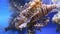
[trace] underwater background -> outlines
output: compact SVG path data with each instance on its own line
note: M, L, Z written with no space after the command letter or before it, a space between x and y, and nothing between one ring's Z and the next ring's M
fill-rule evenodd
M12 30L5 32L4 28L8 26L9 25L9 21L8 21L10 17L11 13L9 7L9 2L8 1L10 0L0 0L0 34L18 34L17 31L12 31ZM51 24L49 24L45 27L41 28L42 32L41 32L37 30L36 29L36 34L60 34L60 32L56 32L56 30L57 24L52 24L52 21L48 22ZM52 4L51 0L43 0L42 2L46 4ZM49 20L51 20L53 16L56 12L55 13L51 13L48 15L51 19ZM26 34L27 33L25 29L23 32L22 30L22 33ZM29 0L23 0L23 3L27 2ZM21 34L21 31L20 33Z

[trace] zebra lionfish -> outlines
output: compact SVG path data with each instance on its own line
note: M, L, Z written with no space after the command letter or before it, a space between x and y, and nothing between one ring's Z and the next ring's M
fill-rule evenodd
M56 8L56 5L54 4L50 5L42 4L42 0L33 0L28 3L27 2L24 6L20 6L20 5L19 1L22 1L20 0L9 0L12 2L10 2L13 8L14 10L15 8L15 11L12 16L13 17L10 22L10 25L5 29L7 30L11 29L15 29L15 28L19 30L26 27L28 28L28 34L30 34L30 33L33 34L33 33L30 32L32 31L30 30L34 31L32 30L34 29L30 29L36 26L42 27L46 25L47 25L47 23L43 24L44 23L40 23L37 25L36 21L40 19L42 19L46 22L47 21L42 18L47 15L52 9Z

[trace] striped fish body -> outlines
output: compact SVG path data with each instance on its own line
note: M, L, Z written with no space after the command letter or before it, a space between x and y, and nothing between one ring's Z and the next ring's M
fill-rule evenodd
M33 25L35 21L44 16L48 14L52 9L56 8L56 6L54 5L43 5L42 3L42 7L35 7L32 9L33 8L29 9L26 9L21 12L19 16L20 16L19 22L18 23L16 27L19 28L18 26L24 23L26 23L30 24L31 23Z
M21 26L23 27L21 28L25 27L26 24L28 27L29 27L34 25L35 23L36 25L35 21L49 13L50 11L51 10L56 7L55 5L47 6L49 5L44 5L39 3L35 3L34 6L33 3L31 7L30 4L33 2L34 3L33 1L29 3L22 8L21 6L21 8L17 5L15 5L17 4L13 2L12 6L13 4L15 8L19 10L18 11L18 13L17 12L18 15L19 17L17 17L17 15L15 15L16 14L12 14L16 16L13 17L13 18L10 22L9 26L7 27L8 31L9 29L13 29L17 28L18 30L19 26ZM21 13L19 14L18 14L19 12ZM14 13L16 13L17 11L15 12ZM29 7L31 8L28 8ZM27 8L27 9L26 10L26 8ZM25 10L24 11L24 9L25 9ZM31 24L32 24L32 25L31 26ZM23 25L24 26L22 26L22 25ZM29 25L30 26L28 26L28 25Z
M28 27L32 26L37 23L35 22L40 19L38 18L41 18L47 15L52 9L56 8L57 7L53 4L54 5L42 5L42 7L38 7L40 8L36 9L36 12L33 16L30 22L30 23L27 24Z

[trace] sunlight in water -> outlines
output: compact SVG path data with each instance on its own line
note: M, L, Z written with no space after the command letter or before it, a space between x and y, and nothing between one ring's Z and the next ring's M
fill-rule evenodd
M58 4L60 5L60 0L52 0L53 3Z
M53 3L57 5L55 6L59 9L60 9L60 0L52 0ZM56 8L56 10L57 10L57 9ZM59 12L60 12L60 11L59 11Z
M52 0L53 3L55 3L59 1L60 0Z

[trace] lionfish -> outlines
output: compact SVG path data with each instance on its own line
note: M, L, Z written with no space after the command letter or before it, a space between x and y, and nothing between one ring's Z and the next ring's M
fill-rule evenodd
M22 5L18 2L21 2L21 0L10 0L10 1L12 8L10 8L14 10L14 11L12 15L10 23L8 27L4 29L7 30L12 30L10 29L15 30L13 29L18 30L25 28L28 28L28 34L35 34L34 29L34 27L42 27L46 25L48 24L46 23L50 20L48 18L44 18L44 16L45 16L49 13L50 13L51 10L57 7L56 6L55 4L50 5L42 4L42 0L32 0L24 5L20 6ZM37 20L41 21L41 23L37 23Z

